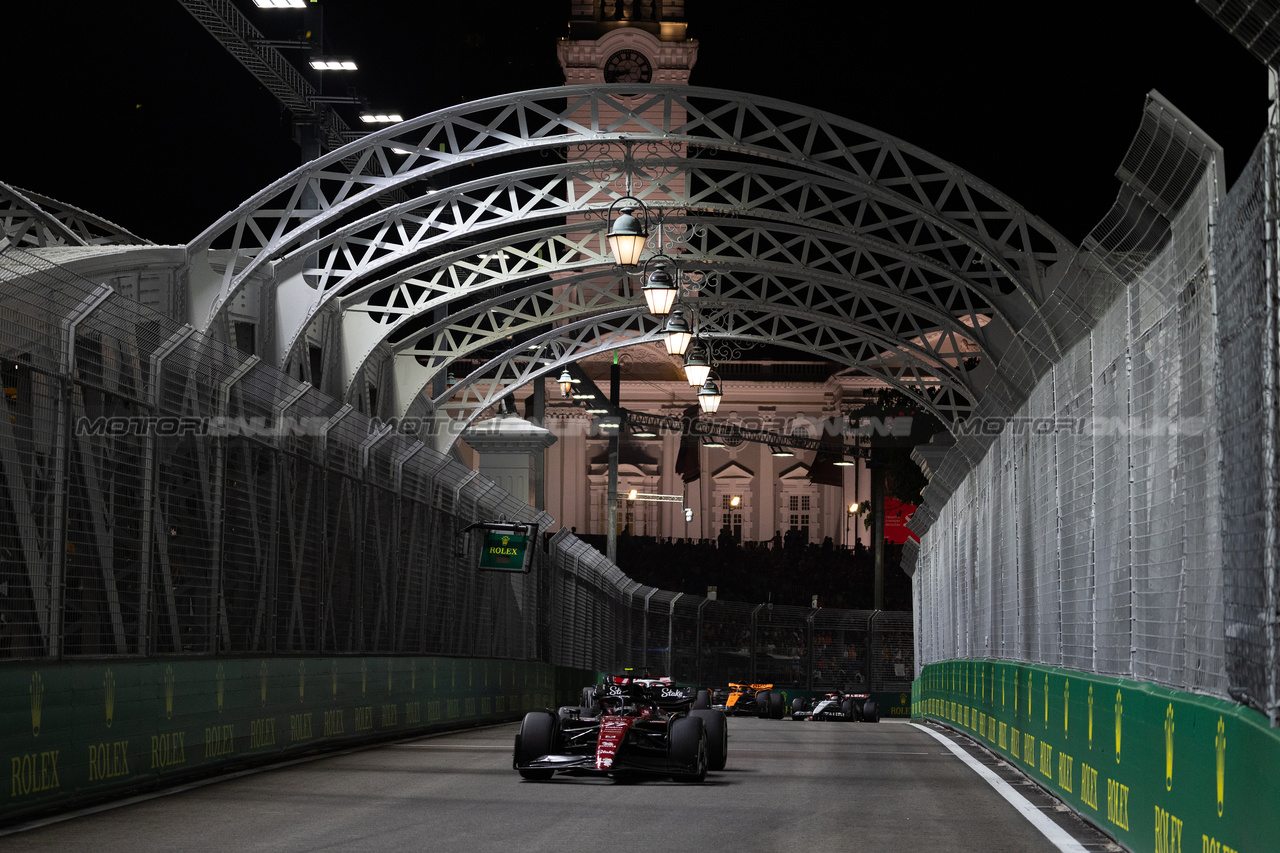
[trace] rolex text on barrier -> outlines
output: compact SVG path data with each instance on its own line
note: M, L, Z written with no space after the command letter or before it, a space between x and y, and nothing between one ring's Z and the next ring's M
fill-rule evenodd
M1270 728L1265 714L1231 702L1133 680L1007 660L967 659L936 662L924 667L912 688L912 713L961 731L1010 763L1134 853L1167 853L1196 850L1206 853L1247 853L1274 849L1280 835L1280 812L1275 806L1276 768L1280 766L1280 731Z

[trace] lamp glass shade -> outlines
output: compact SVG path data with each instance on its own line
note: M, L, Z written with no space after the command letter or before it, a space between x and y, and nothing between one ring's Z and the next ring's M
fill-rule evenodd
M669 354L683 356L687 351L692 340L692 332L688 323L681 312L675 312L670 315L664 327L665 334L664 343Z
M622 266L633 266L637 265L648 235L642 223L628 210L624 210L612 224L608 233L608 243L616 262Z
M717 412L722 399L722 392L714 379L707 377L697 393L697 397L700 408L704 413L713 414Z
M671 276L664 266L659 266L650 275L641 289L648 308L651 314L658 317L664 317L670 313L678 293L677 289Z
M572 388L572 378L566 368L559 377L558 382L562 395L566 397L570 395Z

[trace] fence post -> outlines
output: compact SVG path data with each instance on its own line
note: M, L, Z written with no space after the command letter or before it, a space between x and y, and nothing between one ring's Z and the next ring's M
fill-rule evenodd
M669 605L668 622L668 633L667 652L666 671L669 676L676 680L674 653L675 635L674 616L677 602L685 593L676 593L671 601Z
M813 609L810 614L806 617L808 636L806 647L806 660L805 664L806 672L806 690L813 690L814 646L815 631L814 624L817 616L820 611L820 609Z
M61 357L59 374L58 420L54 452L56 466L53 481L53 551L50 562L48 611L46 617L46 647L49 658L61 659L62 651L68 536L68 496L70 484L72 417L77 326L115 292L109 285L102 284L84 298L61 322Z
M879 685L874 664L874 651L876 647L875 636L875 621L884 612L878 609L872 611L868 618L867 627L865 665L867 672L866 680L868 693Z
M695 664L697 676L696 681L701 684L703 680L702 642L703 628L703 611L711 599L704 598L697 609L697 616L695 636L696 645Z

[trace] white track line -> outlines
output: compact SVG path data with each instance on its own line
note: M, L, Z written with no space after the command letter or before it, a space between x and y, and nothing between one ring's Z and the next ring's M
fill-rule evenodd
M946 737L921 724L911 723L917 728L936 738L987 782L1037 828L1048 840L1065 853L1088 853L1087 849L1059 825L1047 817L1009 784Z

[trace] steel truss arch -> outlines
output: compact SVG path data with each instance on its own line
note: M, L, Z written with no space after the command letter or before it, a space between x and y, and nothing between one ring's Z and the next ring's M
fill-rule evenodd
M265 281L277 301L311 299L304 316L281 330L285 360L303 331L323 313L337 313L349 385L370 355L414 315L450 303L446 291L484 300L490 312L502 313L505 290L526 288L527 275L500 268L513 255L530 268L539 250L573 273L603 264L602 221L573 221L600 212L621 193L615 183L628 146L680 146L687 156L652 160L640 195L666 207L694 213L701 229L742 252L732 264L761 264L757 249L766 245L770 259L806 268L813 259L862 284L878 276L888 287L866 300L906 296L910 331L957 336L979 343L987 371L1008 354L1041 364L1059 348L1053 318L1041 309L1056 285L1054 267L1075 252L1067 241L997 191L920 149L854 122L782 101L692 87L586 86L503 95L424 116L362 139L298 169L223 218L188 247L193 289L203 288L190 306L213 306L208 316L191 318L202 327L217 322L241 287ZM531 169L521 155L571 149L601 151L596 161L567 160ZM347 340L348 317L362 314L388 327ZM480 239L491 257L469 260L459 244ZM485 173L479 180L457 182L454 175L464 167ZM394 192L410 199L382 210L377 201ZM924 318L941 309L951 329ZM560 228L529 229L549 218L561 220ZM847 260L852 256L877 259L863 269ZM971 405L974 384L960 381ZM516 169L504 170L506 157L514 157ZM486 297L478 282L493 286Z
M496 181L480 181L436 194L426 215L415 213L421 199L369 216L289 252L280 262L281 268L296 267L306 258L315 265L302 271L310 286L290 292L290 297L308 298L311 303L292 328L281 330L279 357L285 361L307 325L337 297L343 300L344 307L358 309L397 282L411 279L441 262L428 253L444 251L462 235L473 239L569 214L601 216L612 196L600 204L584 204L604 194L593 190L567 202L551 194L580 180L579 171L562 165L540 170L500 176ZM917 268L930 280L916 290L930 298L929 288L941 282L965 298L972 326L1003 313L995 304L1020 298L1000 295L1008 278L985 260L990 248L975 244L963 235L946 242L935 238L925 247L918 235L893 242L878 233L895 227L882 209L875 228L861 210L828 222L830 212L844 207L817 183L804 195L823 200L810 211L807 204L791 205L784 212L769 208L762 202L776 199L734 197L709 204L708 198L680 198L667 202L667 208L706 214L691 221L703 226L717 216L733 216L732 222L753 221L781 231L800 226L810 232L809 241L857 239L871 253ZM589 230L580 242L562 247L560 253L586 252L593 261L603 257L603 220L599 218L581 224ZM785 177L798 187L807 176L786 172ZM868 194L860 190L849 197L861 207ZM416 254L428 254L428 260L404 267ZM696 170L679 171L675 163L667 172L687 177ZM492 257L506 256L510 247L492 253ZM772 169L773 178L785 175L781 170ZM1023 304L1021 314L1035 311Z
M442 393L428 400L419 395L402 417L417 419L442 410L449 415L453 439L490 408L528 383L562 369L570 363L615 349L659 343L659 328L632 309L582 319L542 334L477 366ZM953 402L936 405L955 391L931 372L901 371L897 375L884 373L872 374L887 384L920 401L927 410L939 416L952 416L959 407ZM753 331L740 329L731 335L716 334L741 340L767 340ZM826 358L854 367L836 352L821 352ZM807 352L816 351L792 340L781 345ZM937 391L936 396L921 395L921 389ZM717 330L729 325L717 323Z
M878 374L886 353L896 353L909 362L944 373L943 379L964 393L966 410L976 391L966 379L956 374L960 357L991 355L983 346L983 335L938 308L922 308L906 297L829 272L813 272L785 262L760 262L716 269L719 284L695 300L701 317L709 311L736 313L741 324L763 329L767 315L808 324L818 330L843 334L837 348L846 353L843 362ZM642 304L634 292L627 291L624 274L605 277L595 268L566 275L553 272L555 288L545 286L546 270L495 281L493 287L507 287L502 296L453 307L466 296L454 291L429 307L440 319L388 345L386 334L371 357L410 358L422 368L418 388L425 387L436 373L447 370L452 360L507 339L523 340L540 327L614 310L640 311ZM796 346L794 338L820 354L838 342L821 343L821 336L804 338L804 327L775 323L773 331L756 337L771 343ZM356 323L363 313L352 310L343 316ZM408 398L401 390L396 397L402 410ZM406 371L396 369L397 377L406 378ZM697 265L699 256L685 256ZM961 413L950 412L947 422ZM355 374L368 369L363 363Z
M35 248L50 246L77 246L146 245L150 242L134 235L125 229L100 217L70 205L37 193L0 183L0 251L10 247Z

